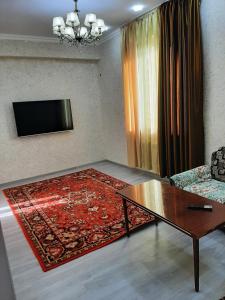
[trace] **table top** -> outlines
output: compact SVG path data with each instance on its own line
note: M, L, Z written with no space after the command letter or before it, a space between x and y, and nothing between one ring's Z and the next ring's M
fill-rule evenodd
M217 202L177 188L168 184L168 183L155 180L151 180L151 181L126 188L118 192L122 197L151 213L160 219L180 230L190 236L198 239L220 227L225 224L225 205L221 204ZM191 204L209 204L213 206L213 211L191 210L186 207Z

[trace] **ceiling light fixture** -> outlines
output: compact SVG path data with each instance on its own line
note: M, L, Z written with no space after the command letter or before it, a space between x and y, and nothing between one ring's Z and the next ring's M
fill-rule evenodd
M95 14L91 13L86 15L84 23L85 26L81 26L80 19L79 20L78 0L74 0L75 4L75 8L74 12L67 13L66 24L63 17L53 17L53 34L57 35L61 43L65 41L72 45L78 46L81 45L86 45L94 43L99 40L103 33L105 31L108 29L103 20L101 19L97 19Z
M139 12L143 10L144 6L145 5L139 4L135 4L137 5L132 6L132 10L135 12Z

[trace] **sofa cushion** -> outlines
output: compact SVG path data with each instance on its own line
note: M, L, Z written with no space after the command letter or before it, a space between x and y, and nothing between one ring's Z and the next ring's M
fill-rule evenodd
M215 200L223 204L225 204L225 183L213 179L210 179L206 180L198 181L192 184L185 186L183 189L189 192L191 192L207 198L213 200Z
M219 151L217 151L212 154L211 165L211 170L212 178L217 180L225 182L225 147L222 147L217 150Z
M192 184L199 181L200 180L207 180L212 178L211 175L211 170L209 165L204 165L193 169L177 174L171 177L170 178L171 183L177 187L183 189L184 187Z

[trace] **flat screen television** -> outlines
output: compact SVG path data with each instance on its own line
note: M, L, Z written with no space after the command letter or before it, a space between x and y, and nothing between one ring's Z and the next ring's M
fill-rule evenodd
M13 102L13 106L16 124L18 136L24 136L40 134L54 132L58 132L62 131L73 130L73 123L71 107L70 101L68 98L63 100L49 100L35 101L17 102Z

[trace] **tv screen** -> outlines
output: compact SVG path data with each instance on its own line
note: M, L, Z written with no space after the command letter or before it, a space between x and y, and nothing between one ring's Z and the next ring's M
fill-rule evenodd
M16 123L18 136L23 136L54 132L69 130L73 130L73 122L70 102L69 98L65 100L49 100L37 101L17 102L13 102L13 106Z

